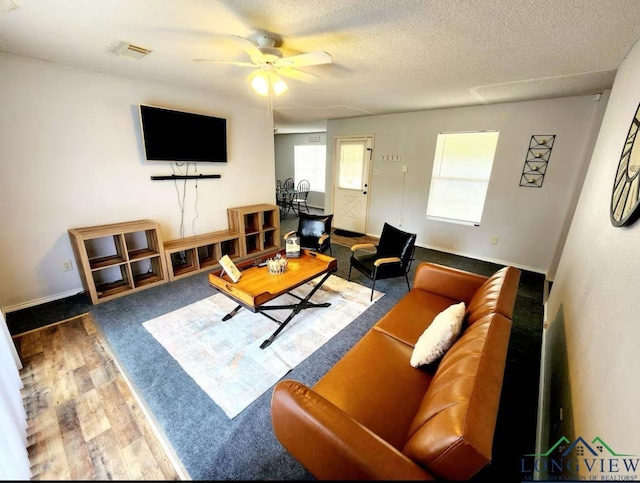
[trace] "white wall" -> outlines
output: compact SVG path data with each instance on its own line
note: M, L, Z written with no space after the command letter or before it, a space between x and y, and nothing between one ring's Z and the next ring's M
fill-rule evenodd
M160 222L164 241L180 237L183 183L150 180L150 175L171 175L173 163L144 161L137 108L139 103L159 105L228 118L229 160L228 164L204 163L198 165L198 173L222 175L220 179L199 180L196 205L196 181L188 181L184 209L184 236L228 228L226 208L236 206L275 201L274 145L272 121L266 117L263 103L258 99L251 105L240 101L174 87L101 74L0 53L0 190L3 194L0 215L2 231L0 238L0 305L9 310L77 293L82 287L67 232L68 228L89 226L148 218ZM63 272L62 263L73 259L74 271Z
M619 68L588 171L558 268L556 279L549 296L547 311L550 324L547 335L551 362L542 372L550 383L546 389L549 393L550 437L554 442L557 434L573 432L566 437L580 436L589 441L599 435L615 452L640 455L640 414L636 405L640 397L640 387L637 382L640 371L640 318L637 304L640 282L640 221L628 227L612 227L609 211L614 176L630 125L640 101L640 42L633 48ZM559 422L559 407L564 409L564 420Z
M562 228L583 161L598 104L593 95L566 98L364 117L329 121L327 131L328 183L325 210L331 213L333 200L331 195L333 147L334 137L342 135L375 134L372 170L379 170L379 175L372 177L370 185L371 195L366 233L378 237L385 221L398 227L402 217L402 230L417 233L417 245L425 247L515 266L543 273L548 271L561 236ZM425 214L437 137L440 132L471 131L477 130L499 130L500 134L483 216L479 227L426 220ZM519 187L519 183L531 136L551 134L556 137L542 188ZM381 161L382 154L400 154L400 162ZM489 244L492 236L498 236L498 245ZM408 165L408 173L401 172L401 165Z

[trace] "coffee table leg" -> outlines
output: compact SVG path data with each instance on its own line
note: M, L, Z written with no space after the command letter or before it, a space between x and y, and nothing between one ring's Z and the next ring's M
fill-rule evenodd
M286 320L281 323L276 331L267 339L260 345L260 348L263 349L269 346L277 336L284 328L289 322L300 310L295 308L289 316L288 316Z
M236 308L229 313L225 315L222 319L222 321L224 321L228 320L234 316L242 307L241 305L238 305Z
M315 307L326 307L330 306L330 303L315 304L309 302L309 300L335 270L327 273L322 279L311 291L308 295L297 304L291 305L292 311L285 321L279 322L279 326L273 334L260 345L260 348L263 349L269 346L277 336L293 318L296 315L302 310ZM261 308L261 310L288 308L289 306L266 306ZM277 321L263 312L260 312L264 315L277 322Z

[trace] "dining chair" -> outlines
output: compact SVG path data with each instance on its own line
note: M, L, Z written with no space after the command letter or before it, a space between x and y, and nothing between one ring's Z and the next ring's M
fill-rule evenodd
M310 188L310 184L308 180L304 179L298 183L296 190L293 197L291 201L293 212L299 215L302 210L303 206L306 213L309 213L309 209L307 204L307 200Z
M278 206L280 207L280 218L283 219L288 212L293 209L292 199L293 201L294 189L295 183L293 178L287 178L281 185L280 189L277 193L276 197Z

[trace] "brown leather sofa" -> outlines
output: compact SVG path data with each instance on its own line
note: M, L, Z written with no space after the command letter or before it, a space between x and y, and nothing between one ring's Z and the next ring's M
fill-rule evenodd
M273 427L278 441L318 479L468 480L491 461L493 440L512 323L512 315L521 272L513 267L505 267L488 277L430 263L422 263L417 268L413 288L355 344L353 348L311 388L293 380L281 380L274 389L271 405ZM459 301L465 301L466 310L461 335L439 362L428 368L415 369L409 363L415 342L439 312Z

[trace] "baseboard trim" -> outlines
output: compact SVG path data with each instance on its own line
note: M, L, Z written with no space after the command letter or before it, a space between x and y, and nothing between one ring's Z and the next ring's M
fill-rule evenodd
M14 305L6 306L1 309L6 313L12 312L32 307L46 303L62 299L76 295L84 291L80 289L75 289L65 292L56 294L38 299L33 300Z
M546 271L537 268L519 264L499 259L484 257L474 254L459 251L440 248L441 247L432 246L416 243L417 246L455 255L463 256L467 258L489 262L507 266L512 266L524 270L541 274L546 276Z

